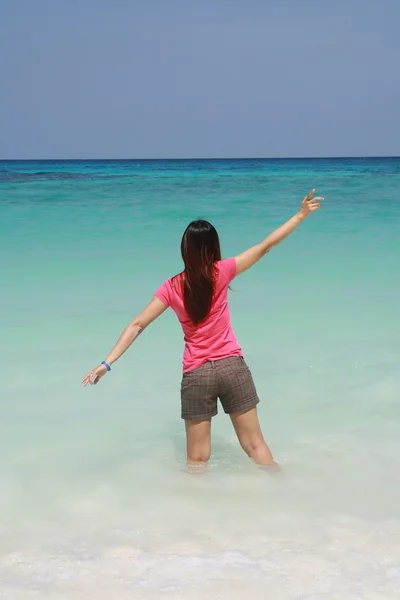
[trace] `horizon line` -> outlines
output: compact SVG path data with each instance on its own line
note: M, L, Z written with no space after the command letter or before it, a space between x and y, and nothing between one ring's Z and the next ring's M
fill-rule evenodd
M213 157L171 157L167 158L163 157L151 158L147 157L117 158L50 158L0 158L0 163L13 162L103 162L120 162L124 161L128 162L135 161L223 161L231 161L274 160L278 161L283 160L346 160L369 159L399 159L400 155L359 155L341 156L298 156L276 157Z

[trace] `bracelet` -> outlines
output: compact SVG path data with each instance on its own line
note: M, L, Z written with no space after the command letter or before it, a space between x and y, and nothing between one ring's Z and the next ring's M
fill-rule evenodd
M107 371L111 371L111 367L106 361L102 361L101 365L102 364L105 365L107 369Z

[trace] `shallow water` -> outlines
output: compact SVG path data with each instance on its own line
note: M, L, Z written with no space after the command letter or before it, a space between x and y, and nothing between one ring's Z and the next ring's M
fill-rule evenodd
M399 159L360 160L41 163L0 163L0 264L2 279L0 302L2 388L0 410L0 599L17 600L31 597L76 600L87 597L129 599L265 598L277 600L393 600L400 594L400 386L399 365L400 246ZM230 299L233 324L262 399L259 410L265 436L285 473L273 477L251 464L241 452L227 418L221 412L213 424L213 457L205 473L191 477L184 470L185 438L178 410L182 341L175 315L167 313L153 324L96 388L80 389L80 378L104 357L127 322L144 306L160 283L180 268L179 239L188 220L200 216L210 219L219 229L224 257L239 252L288 218L311 186L326 197L324 207L252 270L234 281Z

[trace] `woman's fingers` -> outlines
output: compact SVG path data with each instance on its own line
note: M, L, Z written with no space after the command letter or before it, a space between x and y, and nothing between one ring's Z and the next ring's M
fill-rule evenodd
M307 204L310 210L311 210L315 207L320 207L320 202L324 200L324 198L322 197L316 197L307 201Z
M302 211L303 215L307 215L316 210L320 208L320 204L325 198L321 196L312 197L315 192L315 188L306 195L302 203Z
M85 388L90 382L91 385L95 384L99 380L99 376L93 372L92 372L88 374L82 379L82 384Z
M314 192L315 194L315 189L313 189L305 198L306 201L309 202L316 202L324 200L324 197L319 196L315 197L313 197Z
M96 385L105 374L107 371L105 367L106 366L100 365L94 369L82 379L82 384L85 388L88 384L92 385Z

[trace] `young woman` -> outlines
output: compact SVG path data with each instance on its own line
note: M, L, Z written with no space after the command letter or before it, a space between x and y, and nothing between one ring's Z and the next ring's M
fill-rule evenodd
M315 197L313 189L303 200L299 212L259 243L234 258L222 260L218 235L214 227L207 221L200 220L190 223L182 237L181 250L185 270L161 285L148 305L124 330L112 351L104 361L83 378L82 385L96 385L145 328L170 307L174 310L182 326L185 343L181 389L182 417L185 421L187 441L187 463L192 466L202 465L209 460L211 449L210 436L211 420L217 413L217 401L219 397L224 410L230 417L243 450L259 465L274 466L274 460L261 432L256 407L259 400L250 370L246 364L230 323L230 315L228 305L228 287L233 279L251 267L291 233L303 220L320 207L321 197Z

